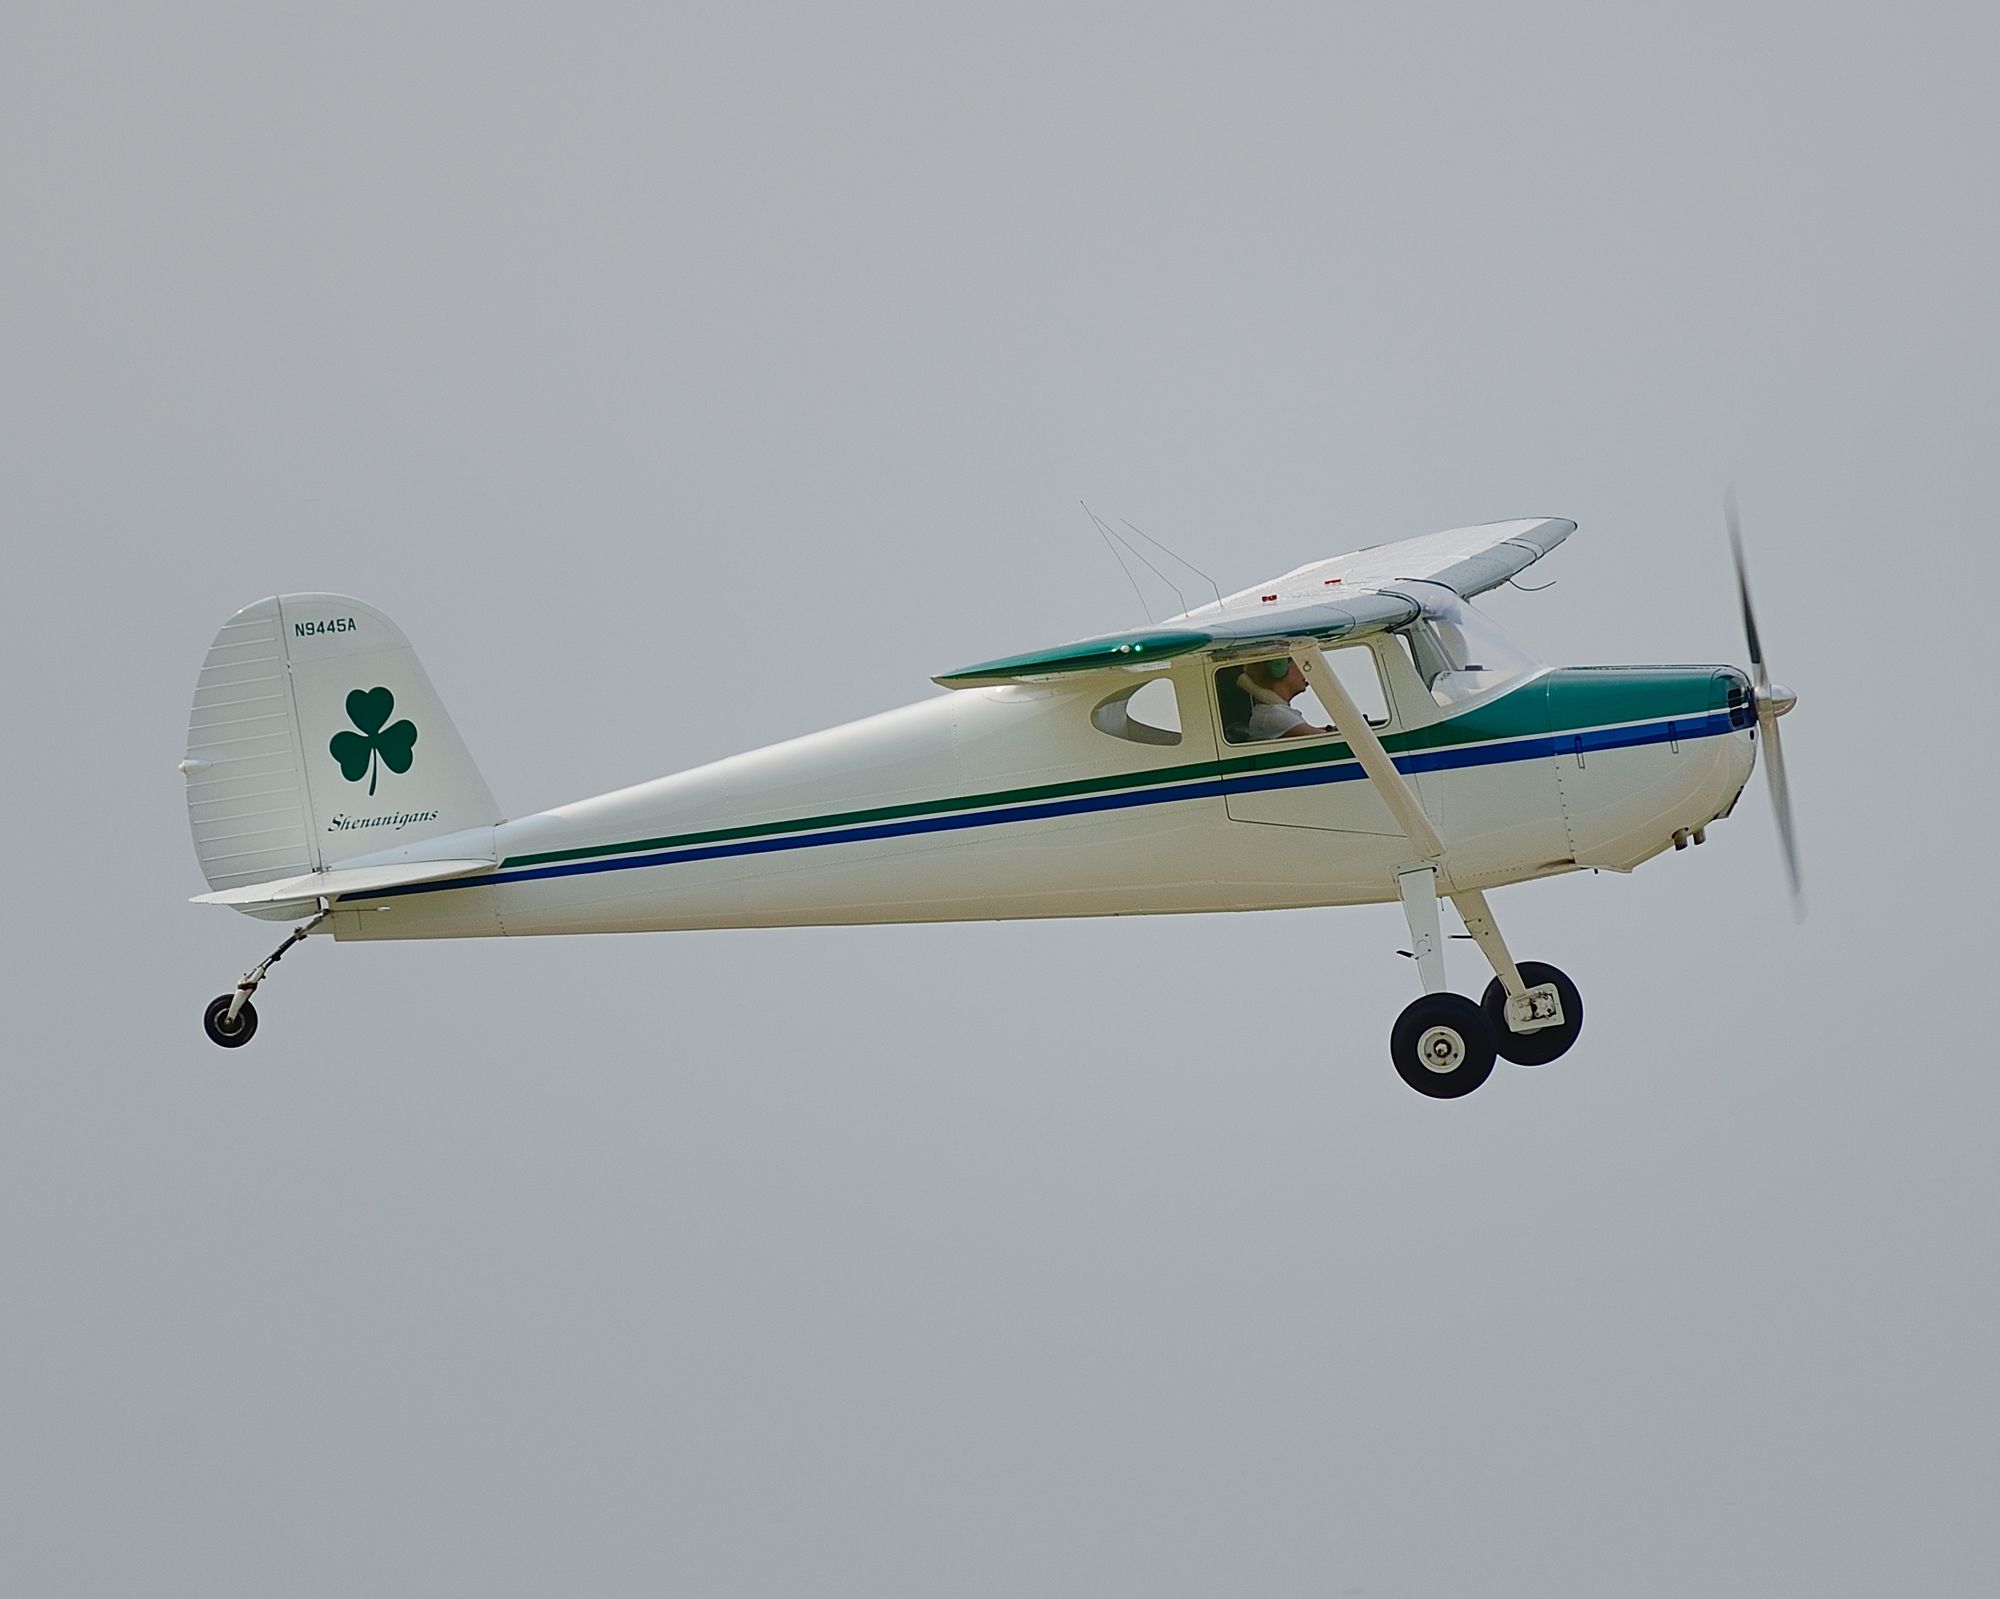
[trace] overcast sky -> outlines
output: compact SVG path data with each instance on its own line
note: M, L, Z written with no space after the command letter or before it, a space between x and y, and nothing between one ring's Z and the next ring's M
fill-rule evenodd
M7 680L6 1062L0 1069L0 1588L10 1594L1851 1594L1975 1592L1994 1579L1996 1074L1990 994L1996 268L1993 8L1771 5L774 7L41 5L0 12L0 637ZM202 652L232 610L282 589L354 592L403 624L504 808L516 815L923 696L934 671L1143 619L1077 502L1138 523L1234 587L1360 544L1505 516L1567 515L1581 531L1492 609L1522 645L1556 662L1744 660L1718 506L1738 483L1768 653L1801 704L1786 725L1813 915L1791 925L1762 777L1702 851L1496 894L1514 948L1572 972L1590 1020L1571 1057L1438 1104L1399 1083L1385 1038L1416 986L1397 911L300 949L272 977L250 1049L215 1050L198 1016L283 930L202 906L176 762Z

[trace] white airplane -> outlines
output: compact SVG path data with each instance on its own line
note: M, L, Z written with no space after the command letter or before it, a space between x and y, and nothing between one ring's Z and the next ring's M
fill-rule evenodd
M1796 906L1799 879L1776 723L1796 698L1769 681L1735 550L1753 677L1729 665L1546 668L1508 644L1468 600L1513 578L1575 530L1567 519L1505 521L1384 544L1319 562L1157 624L943 673L944 694L874 717L521 818L504 819L403 633L375 608L336 594L285 594L245 607L222 627L201 668L182 770L208 902L270 920L310 917L204 1014L214 1043L240 1047L258 1026L251 997L286 949L316 930L344 939L395 939L1205 912L1401 901L1424 991L1395 1022L1390 1054L1407 1084L1436 1099L1471 1093L1500 1058L1540 1066L1571 1048L1584 1020L1577 988L1554 966L1514 958L1485 897L1495 887L1587 867L1622 871L1693 842L1737 803L1762 736ZM1439 905L1448 896L1495 975L1479 1002L1448 991Z

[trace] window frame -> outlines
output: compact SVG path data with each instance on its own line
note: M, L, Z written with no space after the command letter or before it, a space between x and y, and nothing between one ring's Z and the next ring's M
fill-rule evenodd
M1280 744L1310 746L1321 741L1342 739L1338 729L1262 739L1232 737L1223 717L1220 687L1220 674L1280 657L1266 654L1245 656L1204 672L1219 750L1243 750ZM1332 657L1340 651L1361 650L1369 654L1386 719L1379 722L1368 716L1367 707L1360 707L1369 725L1378 735L1399 729L1403 724L1391 683L1392 674L1384 669L1377 636L1336 645L1322 651L1332 666ZM1321 703L1321 710L1332 720L1330 711ZM1307 691L1319 699L1309 684Z
M1187 717L1181 687L1174 672L1160 672L1147 675L1129 687L1122 687L1094 702L1087 717L1093 732L1127 743L1149 748L1175 748L1186 741ZM1169 728L1131 715L1130 701L1155 684L1165 684L1173 702L1177 728ZM1123 729L1106 726L1100 718L1113 707L1124 708ZM1135 729L1147 736L1135 736Z

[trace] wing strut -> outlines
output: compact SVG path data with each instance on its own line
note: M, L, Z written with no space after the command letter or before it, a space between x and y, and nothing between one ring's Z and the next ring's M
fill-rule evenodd
M1335 725L1420 859L1397 872L1398 887L1427 993L1447 989L1436 905L1438 873L1445 863L1446 847L1415 793L1316 645L1308 645L1297 653L1303 674L1333 718ZM1553 989L1529 991L1481 891L1465 890L1449 893L1473 938L1490 963L1508 996L1508 1024L1517 1033L1561 1024L1560 1002Z
M1303 674L1333 717L1336 728L1383 799L1400 828L1426 862L1434 866L1440 863L1446 848L1410 786L1396 767L1377 735L1339 681L1317 645L1309 645L1297 654Z

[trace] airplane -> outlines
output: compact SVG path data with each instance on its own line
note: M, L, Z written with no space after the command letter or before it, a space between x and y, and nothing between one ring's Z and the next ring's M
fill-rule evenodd
M207 903L301 925L203 1014L208 1038L235 1049L257 1031L253 996L288 949L317 931L337 939L415 939L1212 912L1400 902L1422 991L1391 1029L1390 1059L1406 1084L1432 1099L1460 1098L1484 1084L1498 1060L1539 1067L1565 1054L1581 1035L1583 1000L1563 971L1512 953L1486 897L1496 887L1588 868L1626 873L1659 854L1701 844L1746 787L1761 739L1795 911L1804 904L1778 725L1797 697L1771 681L1757 633L1732 501L1727 519L1752 670L1725 665L1548 667L1514 647L1471 602L1557 548L1577 525L1562 518L1517 519L1408 538L1316 562L1157 623L962 667L934 678L946 691L900 709L519 818L504 818L406 638L378 609L340 594L290 593L252 603L223 624L200 670L182 771ZM1494 976L1478 1001L1449 989L1440 900L1449 899Z

